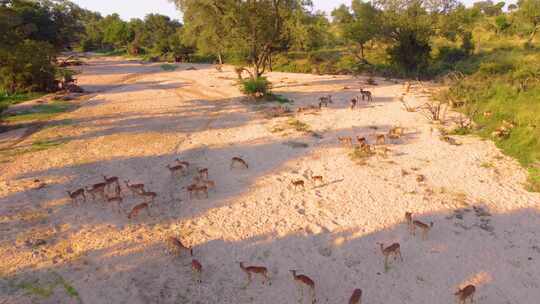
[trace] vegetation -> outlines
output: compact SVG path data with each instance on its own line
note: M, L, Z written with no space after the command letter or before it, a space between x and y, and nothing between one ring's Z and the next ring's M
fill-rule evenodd
M13 123L27 122L44 121L49 120L53 117L59 114L67 111L73 108L73 105L67 102L57 101L49 104L37 105L32 107L32 109L24 111L11 115L7 115L1 118L5 121Z
M264 77L260 77L256 79L251 78L244 80L242 80L242 89L243 93L247 95L256 97L258 98L263 97L268 95L271 88L271 85L269 81Z

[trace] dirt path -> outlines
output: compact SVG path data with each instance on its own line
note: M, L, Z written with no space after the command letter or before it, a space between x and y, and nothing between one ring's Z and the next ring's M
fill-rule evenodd
M335 102L317 113L268 118L270 104L247 103L236 86L232 68L220 73L208 65L179 65L177 71L165 72L158 66L107 58L93 59L79 79L80 85L96 94L76 110L55 119L70 122L43 130L24 140L61 139L64 144L47 150L21 155L3 166L0 175L0 303L296 303L300 296L288 271L293 268L315 280L318 303L345 303L355 287L364 290L364 303L452 303L455 290L468 284L477 285L477 303L535 303L540 294L540 234L539 195L526 192L523 186L527 175L515 161L503 156L492 143L471 137L456 138L460 146L441 141L438 129L418 113L405 112L397 100L404 86L380 80L372 90L376 100L350 111L348 101L361 88L358 80L341 77L270 73L276 92L294 100L293 109L315 104L320 96L331 93ZM372 156L362 166L350 158L351 149L338 145L337 136L364 136L373 144L375 135L385 133L393 126L405 127L405 137L387 143L389 156ZM74 206L65 192L103 181L102 175L119 176L122 184L123 205L91 201ZM165 238L175 234L187 245L194 247L194 255L203 265L202 285L191 279L191 259L185 255L174 258L166 253ZM158 194L148 216L144 211L137 219L128 220L126 214L144 200L129 193L123 183L124 179L145 184L147 190ZM191 182L197 168L209 168L209 177L216 185L207 198L189 198L185 189ZM405 211L413 212L418 220L435 223L426 241L408 234L404 219ZM268 267L272 285L262 285L259 277L246 289L246 277L236 262ZM404 262L392 262L386 272L378 243L390 244L399 241ZM165 167L177 158L191 163L189 175L175 179ZM237 155L249 162L249 169L230 169L230 160ZM421 105L424 97L408 95L411 105ZM290 182L304 179L305 189L294 189ZM321 185L310 180L312 175L324 176ZM309 302L307 289L302 303Z

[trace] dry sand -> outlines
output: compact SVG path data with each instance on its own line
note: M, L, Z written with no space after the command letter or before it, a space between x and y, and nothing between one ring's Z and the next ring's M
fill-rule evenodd
M476 303L537 303L540 296L540 195L525 191L526 172L513 160L503 156L491 142L472 137L455 137L461 145L452 145L440 139L438 127L418 113L405 112L398 100L404 85L377 79L379 85L371 88L376 100L351 111L348 102L361 86L357 78L280 73L269 73L275 91L295 101L293 108L315 104L320 96L331 93L335 102L318 113L268 118L269 103L254 104L244 99L235 84L235 76L232 67L220 73L208 65L178 65L177 71L165 72L156 64L142 64L114 58L94 58L79 77L79 84L94 94L77 109L54 118L65 123L39 131L17 145L23 145L45 139L63 139L66 144L43 151L21 155L0 167L0 303L296 303L301 299L288 270L295 269L315 280L317 303L346 303L355 287L364 290L363 303L453 303L455 290L468 284L477 285ZM148 191L159 193L149 216L144 212L131 221L125 216L133 206L143 201L122 187L124 199L121 213L112 206L90 200L78 206L71 203L65 191L103 181L102 174L145 184ZM385 133L393 126L405 127L406 136L387 144L389 156L373 156L362 165L350 158L351 149L338 145L337 136L365 136L373 143L375 133ZM202 284L196 284L191 275L191 257L167 255L164 240L172 234L194 249L194 255L203 265ZM207 199L189 199L185 189L198 167L207 169L216 186ZM427 240L409 235L403 218L406 211L413 212L417 219L434 223ZM246 277L236 262L268 267L272 285L262 285L259 276L246 288ZM378 243L400 242L404 261L391 262L386 272ZM177 157L192 164L189 176L174 179L166 169ZM230 159L237 155L249 162L249 169L230 169ZM286 123L293 118L307 124L311 132L296 131ZM411 105L421 105L426 99L418 94L406 96ZM291 180L305 180L305 190L292 188ZM314 184L309 177L321 174L324 184ZM35 178L48 185L36 190ZM302 304L310 301L307 289Z

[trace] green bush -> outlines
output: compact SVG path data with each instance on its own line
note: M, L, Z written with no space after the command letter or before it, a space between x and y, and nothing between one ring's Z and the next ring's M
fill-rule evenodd
M263 97L269 94L271 89L271 83L264 77L260 77L256 79L254 79L250 78L246 80L242 81L242 92L247 95L257 97Z

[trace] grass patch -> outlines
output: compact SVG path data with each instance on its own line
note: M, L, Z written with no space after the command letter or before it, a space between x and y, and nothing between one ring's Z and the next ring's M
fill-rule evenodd
M285 104L294 103L294 101L285 97L286 96L275 94L271 94L271 98L275 101L281 104Z
M176 65L168 64L163 64L160 66L162 70L167 71L174 71L178 68L177 67Z
M471 128L465 127L460 127L458 128L457 128L448 133L450 135L468 135L472 133L472 132Z
M290 118L287 122L288 125L296 130L296 131L301 132L309 132L310 130L310 126L307 124L298 120L299 119L294 118Z
M367 149L362 148L358 147L355 147L354 149L349 155L352 161L359 162L361 163L366 161L369 158L374 155L374 153Z
M45 93L27 93L9 94L0 92L0 114L10 106L13 105L40 97L45 95Z
M49 104L38 105L34 106L31 110L23 111L19 113L11 115L7 115L2 118L5 121L11 123L16 123L36 121L45 121L50 119L59 114L67 111L73 108L74 106L68 102L62 101L56 101Z
M35 296L40 298L45 299L49 298L57 287L61 286L70 297L79 299L79 294L77 290L67 281L59 274L55 272L47 273L47 276L41 280L37 279L30 281L24 281L15 285L16 288L24 290L28 295Z
M69 141L61 139L59 140L42 140L36 141L29 145L28 146L11 148L10 149L0 150L0 163L4 163L9 161L13 158L22 155L35 152L47 150L53 148L58 147L68 142Z
M265 96L269 95L272 86L270 82L264 77L260 77L256 79L249 78L241 82L241 89L244 94L258 98L261 98Z
M489 162L485 162L480 165L483 168L490 169L488 168L492 168L495 166L491 163Z

